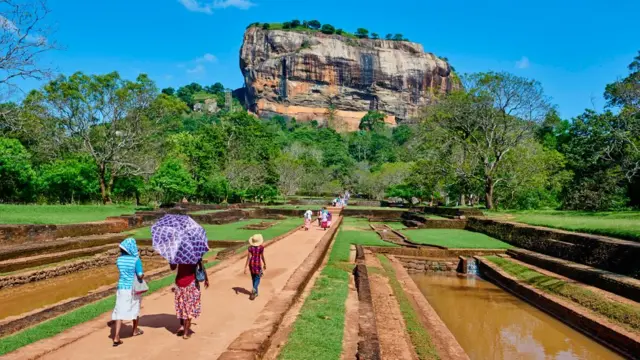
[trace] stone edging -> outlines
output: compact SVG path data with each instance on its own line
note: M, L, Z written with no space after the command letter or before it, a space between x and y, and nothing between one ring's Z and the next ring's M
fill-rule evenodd
M640 303L640 280L633 278L584 265L522 249L510 249L507 254L518 260L525 262L567 277L599 288L627 298Z
M396 273L396 277L400 283L405 293L420 317L421 322L431 336L435 338L433 342L437 349L438 353L442 359L460 360L469 360L468 356L456 339L426 299L415 283L410 277L407 272L398 259L393 256L388 256Z
M585 309L569 303L526 284L502 270L500 267L481 257L475 257L481 274L500 286L538 308L605 345L630 358L634 358L633 354L640 354L640 336L632 333L610 322L606 318L595 316Z
M359 305L358 309L359 313L359 323L358 335L360 339L357 345L357 359L378 360L382 358L372 298L371 289L367 268L364 263L365 257L362 245L356 245L356 254L357 264L354 269L353 273L358 294Z
M341 216L320 241L304 261L294 272L285 285L281 292L268 302L258 318L254 323L251 329L242 333L230 344L226 350L218 359L220 360L257 359L261 358L269 347L273 336L281 323L286 313L301 295L306 285L321 265L323 259L326 255L342 220Z

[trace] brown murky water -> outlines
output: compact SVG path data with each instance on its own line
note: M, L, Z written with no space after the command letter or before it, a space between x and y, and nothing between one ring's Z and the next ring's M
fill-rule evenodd
M604 359L609 360L624 358L577 331L489 282L475 277L464 278L453 275L413 275L412 277L422 292L472 360L508 359L539 360L545 359L568 360Z
M118 271L115 265L96 268L24 285L17 287L0 290L0 320L12 316L18 315L44 307L71 298L85 295L91 291L106 285L116 284L118 277ZM167 261L161 258L153 259L143 259L144 272L148 272L163 266L167 266Z

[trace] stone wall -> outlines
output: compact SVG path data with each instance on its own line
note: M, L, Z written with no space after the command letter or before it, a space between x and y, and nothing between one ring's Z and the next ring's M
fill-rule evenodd
M425 207L420 209L421 212L432 214L445 217L456 217L463 216L467 217L474 216L484 216L483 212L476 208L460 208L438 207Z
M518 247L534 251L555 257L607 270L637 278L640 278L640 243L601 236L571 232L517 223L499 221L480 218L470 218L467 223L468 230L484 233Z
M402 215L402 220L403 224L409 228L426 229L466 229L466 220L442 219L430 219L422 215L412 212L407 212Z
M401 217L406 211L401 209L354 209L348 207L342 210L342 216L359 217L364 217L376 220L378 219L393 220L400 221Z
M108 220L110 221L59 225L35 225L31 224L11 225L0 225L0 247L4 246L15 245L30 242L47 241L57 239L108 233L118 233L126 230L129 226L127 221L121 220Z
M395 256L409 274L415 273L434 272L455 272L458 266L459 260L458 258L427 258L413 257L399 256Z

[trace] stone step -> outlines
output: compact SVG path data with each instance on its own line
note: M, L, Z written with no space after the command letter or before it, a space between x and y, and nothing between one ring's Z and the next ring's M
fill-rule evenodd
M635 301L640 303L640 280L630 277L566 260L561 259L527 250L521 249L511 249L507 253L515 259L541 268L566 277L601 289Z
M8 260L39 255L94 247L117 243L125 239L127 235L126 233L108 233L108 234L85 236L70 238L66 239L22 244L9 247L0 248L0 261Z
M79 249L33 256L27 257L23 257L15 259L0 261L0 273L6 273L59 262L76 258L95 255L99 253L115 249L114 243L105 245Z

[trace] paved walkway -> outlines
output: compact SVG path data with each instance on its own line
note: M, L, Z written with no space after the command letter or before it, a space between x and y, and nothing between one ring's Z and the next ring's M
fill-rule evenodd
M194 333L190 340L185 340L175 335L179 325L174 313L173 293L164 290L161 294L154 294L143 300L141 316L141 328L145 331L144 335L132 338L127 335L122 337L124 344L116 348L111 347L110 329L105 325L110 318L110 313L88 323L83 324L53 338L29 346L7 356L7 359L30 359L49 348L55 348L67 343L80 332L90 332L86 336L47 354L43 359L174 359L178 358L191 359L216 359L237 336L252 325L267 302L283 288L292 274L315 247L326 232L318 228L316 222L310 231L300 230L266 248L265 257L268 266L260 286L260 296L254 301L248 300L248 292L251 288L251 276L243 274L245 258L236 261L225 268L210 276L210 288L202 293L202 316L191 325ZM131 330L130 324L123 327L123 335Z

